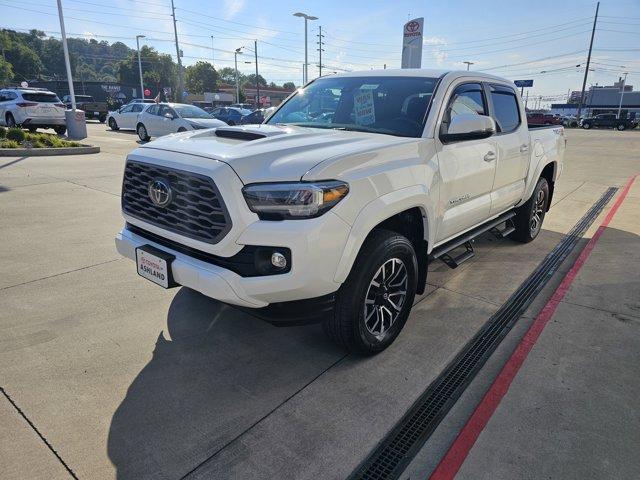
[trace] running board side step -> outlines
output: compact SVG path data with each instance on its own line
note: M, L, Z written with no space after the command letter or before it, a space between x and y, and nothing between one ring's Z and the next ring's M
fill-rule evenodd
M515 211L510 211L492 220L473 229L468 232L437 247L431 253L430 260L436 259L440 259L452 269L456 268L464 262L474 257L474 252L472 243L474 238L485 232L490 231L496 235L504 238L515 230L511 219L516 215ZM465 251L455 256L450 253L462 246L465 246ZM502 223L506 224L503 229L496 228Z

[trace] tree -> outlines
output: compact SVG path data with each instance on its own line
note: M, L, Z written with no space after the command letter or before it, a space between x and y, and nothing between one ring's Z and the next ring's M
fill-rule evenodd
M256 75L254 74L250 74L245 77L245 78L242 84L248 87L255 87L256 81ZM268 84L266 80L260 75L258 75L258 79L259 85L263 87L267 87Z
M224 67L218 71L219 80L223 83L231 85L235 85L235 69L230 67ZM242 85L245 78L243 74L239 72L238 76L240 85Z
M185 70L185 86L187 91L191 93L200 94L207 92L211 92L215 91L218 78L218 74L210 62L199 61L194 65L188 66Z
M159 91L162 87L170 87L175 93L177 86L177 68L170 55L158 53L153 47L143 46L140 51L142 62L143 77L145 86L155 91ZM123 83L134 85L139 85L138 59L136 51L131 50L129 57L125 60L119 62L117 68L119 81Z
M292 91L296 89L295 84L292 82L285 82L283 85L283 89L287 90L288 91Z
M13 79L14 75L11 64L0 57L0 85L7 84Z

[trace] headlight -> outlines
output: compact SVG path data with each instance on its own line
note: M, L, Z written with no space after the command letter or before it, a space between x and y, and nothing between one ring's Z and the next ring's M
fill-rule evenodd
M260 219L267 220L298 219L312 218L320 216L337 204L346 196L349 190L348 184L340 181L330 180L331 181L310 182L268 183L247 185L243 189L243 194L250 209L259 215Z

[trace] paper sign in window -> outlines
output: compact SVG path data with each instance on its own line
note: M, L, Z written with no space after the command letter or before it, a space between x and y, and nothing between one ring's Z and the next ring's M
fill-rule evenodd
M355 122L359 125L370 125L375 123L375 112L373 91L368 89L366 90L359 90L354 96L354 102Z

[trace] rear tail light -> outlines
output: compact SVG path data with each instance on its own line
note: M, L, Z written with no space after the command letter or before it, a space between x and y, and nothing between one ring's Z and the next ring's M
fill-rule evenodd
M31 107L39 105L37 104L39 103L27 102L21 102L16 104L18 105L16 106L23 107Z

